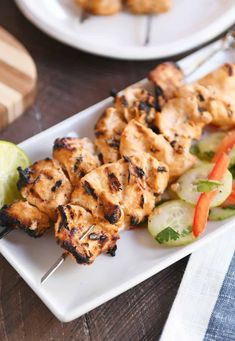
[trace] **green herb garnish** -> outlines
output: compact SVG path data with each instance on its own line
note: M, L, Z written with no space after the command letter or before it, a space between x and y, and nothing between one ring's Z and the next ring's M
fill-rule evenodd
M192 226L189 226L183 230L180 236L183 237L184 237L191 233L192 231Z
M160 244L167 242L171 240L177 240L180 236L180 234L176 231L170 227L167 227L159 233L158 234L155 238Z
M203 153L203 159L207 160L208 161L209 161L214 157L215 153L214 151L206 151L204 152Z
M197 187L197 191L200 192L210 192L214 190L218 189L218 187L223 185L224 184L220 181L204 179L200 179L196 181L195 180L194 185L198 186Z
M197 144L195 144L191 146L190 149L190 153L196 156L198 156L200 153L200 151Z

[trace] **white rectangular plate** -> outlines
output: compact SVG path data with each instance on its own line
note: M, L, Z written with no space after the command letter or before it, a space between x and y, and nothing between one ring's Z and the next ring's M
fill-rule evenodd
M15 231L9 234L5 239L0 241L0 251L3 255L60 321L68 322L78 317L92 309L118 295L141 282L194 251L228 230L235 223L235 219L231 219L224 222L210 223L204 235L197 241L185 247L173 248L166 248L158 246L145 229L121 232L121 238L118 242L118 249L116 257L101 255L92 266L78 266L70 257L61 267L44 285L39 284L41 277L62 253L62 249L55 243L52 231L41 238L36 240L19 231ZM87 136L93 138L93 128L97 119L106 107L111 104L112 99L109 98L101 102L47 130L27 140L19 145L30 155L33 161L50 155L53 142L55 138L77 133L80 137ZM225 62L235 60L235 52L221 53L206 65L193 77L198 77L200 73L205 73ZM213 45L183 60L179 64L184 70L188 70L202 56L217 45ZM149 83L145 80L141 82L147 87Z

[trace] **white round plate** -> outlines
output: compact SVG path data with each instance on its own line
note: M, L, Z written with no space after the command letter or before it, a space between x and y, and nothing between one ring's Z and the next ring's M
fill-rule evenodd
M235 22L235 0L173 0L173 9L167 13L157 15L152 17L150 40L146 47L145 42L146 34L149 17L145 15L138 16L123 12L113 16L103 17L89 16L85 21L81 22L81 13L78 5L72 0L16 0L16 2L26 17L47 34L67 44L85 51L100 55L114 58L138 60L144 60L171 56L186 51L199 45L215 37Z

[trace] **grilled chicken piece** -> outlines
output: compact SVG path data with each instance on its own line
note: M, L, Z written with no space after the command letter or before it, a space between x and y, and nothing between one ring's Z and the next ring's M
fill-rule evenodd
M16 201L9 205L5 205L1 208L0 213L0 225L11 228L21 229L23 230L32 237L38 237L42 236L47 229L51 226L49 217L44 213L43 213L36 208L25 201Z
M118 12L122 9L122 0L76 0L77 3L83 8L87 11L93 13L91 14L100 15L110 15L114 14Z
M115 97L115 108L109 107L96 123L95 130L96 139L95 143L100 154L100 159L102 163L107 163L116 162L120 157L119 149L120 137L127 123L133 118L154 129L154 125L156 110L156 102L153 96L145 89L130 87L123 91Z
M80 185L74 191L72 195L72 202L81 206L88 210L97 218L104 219L110 223L119 226L129 227L131 225L135 225L144 220L144 218L150 214L155 204L156 196L163 193L168 183L169 175L169 171L167 165L158 161L149 154L145 153L141 153L130 157L126 157L114 163L104 165L92 171L81 179Z
M199 84L207 89L209 94L208 96L204 98L206 107L208 112L210 112L213 118L212 123L225 129L229 129L235 125L235 95L234 97L235 89L235 64L226 64L199 80L198 83Z
M185 139L200 139L204 126L212 122L212 117L210 113L205 110L200 108L198 100L194 92L192 95L177 97L171 99L163 106L162 111L156 113L155 122L156 125L160 131L171 144L177 144L181 145L181 141Z
M101 221L98 222L92 215L82 207L68 204L63 206L58 206L58 217L55 226L55 234L58 244L73 256L77 263L82 264L91 264L101 252L111 253L111 255L115 255L116 246L116 242L119 238L118 228L105 222Z
M106 163L113 162L117 161L120 157L119 150L120 137L123 130L126 125L122 115L114 108L109 107L101 117L96 124L95 129L95 137L96 135L95 143L99 152L99 156L102 163Z
M158 160L163 162L169 166L170 178L173 179L179 176L184 173L187 169L191 168L195 161L195 157L189 153L190 144L191 140L184 141L184 145L180 147L175 145L174 142L172 145L165 139L163 135L159 134L155 134L152 130L146 127L136 120L133 120L128 123L121 137L120 147L120 151L121 155L130 156L138 154L141 152L145 152L148 153Z
M99 162L98 158L95 153L95 147L93 143L87 138L81 138L83 139L76 138L67 137L56 139L53 148L53 155L54 159L58 160L67 174L73 186L77 185L81 178L92 170L99 166Z
M125 121L128 122L132 119L135 119L151 127L154 120L156 109L156 101L154 97L147 90L142 88L129 87L115 97L115 106L120 114L123 116Z
M140 14L159 13L165 12L170 10L172 6L172 4L171 0L127 0L127 3L130 9L133 13Z
M166 62L160 64L150 72L148 76L149 80L153 82L155 86L155 94L158 107L157 111L161 111L161 109L165 103L165 102L174 97L177 89L182 86L183 82L184 75L181 69L174 63L170 62Z
M68 203L72 191L72 187L69 181L65 175L58 161L47 158L46 159L36 162L31 166L23 171L19 166L19 180L17 185L19 190L23 197L25 199L31 204L37 207L40 211L46 213L53 221L56 217L56 209L59 205L63 205Z

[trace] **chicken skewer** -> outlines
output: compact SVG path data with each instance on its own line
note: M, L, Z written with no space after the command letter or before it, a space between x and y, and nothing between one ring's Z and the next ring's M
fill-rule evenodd
M80 264L91 264L101 252L107 252L112 254L116 247L116 241L119 237L118 228L122 226L127 228L131 225L140 223L145 217L149 215L155 206L156 198L159 194L163 193L167 186L169 177L169 172L168 167L164 164L159 162L149 154L140 153L140 155L122 159L114 163L104 165L95 169L82 178L80 184L74 191L72 197L72 203L58 208L59 212L58 219L55 225L55 233L58 243L69 252L76 260ZM62 255L43 277L42 283L52 274L66 258ZM86 240L81 245L81 239L79 233L83 236L84 226L89 225L94 226L92 234L86 236Z
M4 230L0 233L0 239L15 228L23 230L32 237L39 237L45 233L56 219L56 211L58 206L68 203L74 186L77 185L82 176L99 165L99 161L96 155L94 146L90 140L86 138L81 139L77 138L63 138L55 140L53 151L53 155L54 159L47 158L36 162L31 166L25 170L19 169L19 175L18 188L24 200L19 200L9 205L4 205L0 211L0 225L4 226Z
M228 71L228 73L232 74L230 73L232 72L233 73L234 72L232 67L232 71L231 72L231 67L227 67ZM210 86L210 78L208 81L208 76L206 80L203 81L207 83L208 86L208 82ZM129 110L124 110L124 113L130 114ZM217 87L217 92L218 94L219 90ZM126 122L124 126L126 126L127 123ZM201 85L204 86L206 84ZM200 85L202 84L198 84ZM213 84L213 81L212 82ZM124 106L125 108L125 105ZM65 167L66 169L66 166Z

